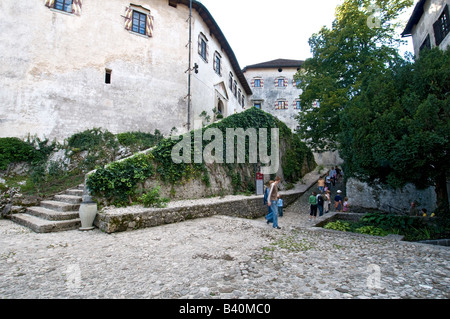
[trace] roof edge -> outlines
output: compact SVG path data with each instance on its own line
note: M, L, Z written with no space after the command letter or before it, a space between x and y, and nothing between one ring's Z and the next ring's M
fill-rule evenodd
M221 30L219 26L207 8L203 4L196 0L192 0L192 6L198 13L210 29L210 32L217 38L219 42L222 46L225 52L228 56L230 60L231 64L236 76L239 80L245 91L249 95L254 95L243 73L235 54L225 36ZM190 6L190 0L178 0L178 3L185 5L188 7Z

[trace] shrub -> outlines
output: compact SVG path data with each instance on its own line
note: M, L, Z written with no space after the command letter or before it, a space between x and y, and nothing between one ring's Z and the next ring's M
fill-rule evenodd
M139 200L144 206L145 207L150 207L163 208L167 206L167 204L170 200L167 198L161 198L160 195L159 190L160 192L160 186L157 186L141 196Z
M388 234L388 232L387 232L381 228L373 226L363 226L356 229L355 232L362 234L365 234L375 236L387 236Z
M325 229L329 229L334 230L343 231L345 232L350 230L351 228L350 223L337 220L338 221L328 223L328 224L324 226Z
M134 197L136 192L137 184L146 180L155 172L152 163L152 155L141 154L123 161L113 163L107 167L98 169L97 171L89 176L87 180L87 186L88 188L94 196L104 196L107 201L117 206L125 206L132 203Z
M37 156L37 151L32 145L17 138L6 137L8 138L0 138L0 170L6 170L10 163L27 162L31 163Z

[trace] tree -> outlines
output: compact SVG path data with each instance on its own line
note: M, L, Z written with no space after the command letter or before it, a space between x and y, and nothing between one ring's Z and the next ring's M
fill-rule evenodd
M300 97L300 102L304 112L297 117L300 126L299 133L315 151L337 150L337 138L340 128L339 124L341 113L353 99L361 93L361 87L367 78L390 68L401 60L396 47L401 41L396 30L395 20L404 8L412 5L413 0L380 0L376 1L360 0L346 0L336 9L336 17L331 29L324 27L310 38L309 42L313 55L311 59L306 60L301 70L297 74L295 78L301 80L300 88L304 91ZM377 16L371 9L375 6L379 8ZM312 107L317 100L321 107Z
M410 182L421 188L435 186L437 198L438 212L447 216L449 212L447 181L450 169L450 51L444 52L437 48L436 49L423 51L419 59L413 63L404 63L382 73L376 74L364 84L360 94L351 101L341 115L341 124L338 139L340 143L340 153L345 162L347 173L367 181L376 180L394 187L400 187Z

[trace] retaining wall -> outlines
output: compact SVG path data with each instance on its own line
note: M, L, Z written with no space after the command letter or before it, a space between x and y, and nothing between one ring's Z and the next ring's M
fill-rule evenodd
M263 195L256 196L228 196L224 198L217 198L197 200L193 200L188 204L184 201L177 207L177 202L172 203L172 207L158 209L154 208L132 207L125 209L111 211L97 214L94 225L106 233L110 233L127 231L157 226L185 221L190 219L210 217L216 215L223 215L251 219L263 217L267 214L267 207L263 202ZM299 198L313 183L303 190L295 191L280 192L283 198L285 207L289 206Z

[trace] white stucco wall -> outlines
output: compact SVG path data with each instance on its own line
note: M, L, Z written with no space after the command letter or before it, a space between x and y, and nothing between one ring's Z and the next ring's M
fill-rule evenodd
M153 132L156 128L166 135L175 126L180 134L185 130L187 121L188 65L189 7L179 4L175 8L168 5L168 0L133 0L133 4L148 9L154 18L153 37L142 36L125 29L125 9L131 3L120 0L99 1L95 0L83 1L81 15L69 14L45 7L44 0L28 1L26 5L15 0L1 0L0 5L0 105L0 137L14 136L25 137L29 134L61 140L77 132L96 127L107 129L113 133L129 131L139 131ZM211 113L216 101L214 86L222 81L226 82L231 67L227 55L221 54L224 58L223 77L218 77L212 68L212 55L208 66L202 65L197 52L198 32L202 31L210 37L210 55L221 48L216 39L211 36L205 23L194 10L192 60L200 65L200 73L194 76L192 85L193 107L192 114L199 115L203 109ZM233 114L238 105L232 98L228 103L228 114ZM113 70L111 84L105 84L105 69Z
M434 32L433 25L438 19L442 13L444 8L446 4L450 6L450 0L428 0L424 5L424 12L420 20L415 26L412 31L412 36L415 54L417 56L419 56L419 49L426 39L429 34L430 37L430 41L432 48L436 46L436 41ZM450 34L448 34L444 40L440 43L439 47L444 50L450 46Z
M294 76L297 72L297 68L292 68L282 67L282 72L278 72L278 68L251 68L245 71L245 76L250 84L253 78L260 78L264 80L263 87L252 87L253 94L249 102L252 107L256 101L260 101L262 110L275 116L282 121L293 130L297 129L298 123L295 117L301 110L295 109L294 104L295 100L298 100L303 90L297 88L293 81ZM285 99L288 103L288 109L283 109L277 110L274 103L279 99ZM280 77L285 77L288 81L287 87L275 87L275 80Z
M224 106L225 117L245 110L229 87L229 74L233 72L234 78L237 82L237 88L244 96L245 106L248 106L248 97L242 85L237 78L236 73L231 65L230 58L223 49L223 47L210 31L207 25L195 11L193 17L192 46L192 50L193 66L196 62L199 67L198 74L192 73L192 100L193 112L192 116L195 121L201 120L199 116L204 110L213 120L213 109L217 109L219 97L221 99ZM199 54L198 49L199 33L202 33L207 40L208 48L208 58L206 62ZM213 61L215 52L217 52L221 55L222 71L221 75L217 74L213 67L214 63Z

